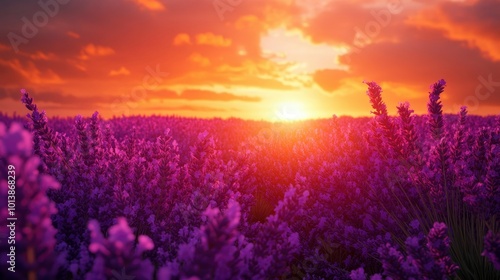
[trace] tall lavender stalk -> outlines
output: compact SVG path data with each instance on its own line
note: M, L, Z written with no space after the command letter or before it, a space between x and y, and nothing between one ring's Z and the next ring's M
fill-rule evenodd
M33 155L32 138L31 134L18 123L13 123L7 132L4 124L0 123L0 182L0 218L5 222L8 217L17 219L4 225L0 228L2 258L0 278L4 279L55 279L59 268L63 263L64 255L55 253L54 247L56 242L55 237L56 231L52 225L50 216L57 213L54 203L48 199L46 192L50 189L60 189L60 184L51 176L41 173L41 162L38 156ZM10 260L15 272L9 272L6 267ZM15 207L8 211L6 202L8 195L11 202L8 208ZM15 237L7 242L6 236ZM9 253L7 261L3 258ZM7 273L6 278L1 275Z
M496 270L500 270L500 234L495 234L491 231L489 231L485 237L484 240L484 250L481 256L485 256L493 265Z
M404 141L404 150L403 155L406 157L411 157L413 161L417 155L417 142L418 136L417 136L413 122L413 118L412 113L415 111L410 109L410 104L407 102L398 104L400 105L397 107L401 122L401 126L402 134Z
M375 115L376 120L383 130L384 135L396 156L401 158L402 154L402 149L399 132L397 130L392 120L388 115L386 104L383 102L381 94L382 93L382 89L377 83L373 82L365 82L368 86L367 95L368 95L373 108L375 111L370 112Z
M24 89L20 90L22 95L21 100L25 107L33 113L26 115L31 121L30 126L34 133L34 152L42 159L49 169L51 169L52 173L60 173L58 170L62 169L68 165L60 148L60 136L48 126L48 120L45 111L39 111L37 105L33 102L33 98L30 97L28 92Z
M464 147L462 146L465 144L466 128L467 114L468 112L466 107L463 105L460 109L459 116L459 120L457 126L456 124L456 129L454 137L454 144L452 147L451 152L451 156L454 163L456 163L463 156L462 153Z
M443 125L442 104L440 100L440 95L444 90L446 83L444 79L440 79L430 87L431 91L429 93L429 101L427 106L428 108L430 130L434 139L438 140L442 137L443 131Z

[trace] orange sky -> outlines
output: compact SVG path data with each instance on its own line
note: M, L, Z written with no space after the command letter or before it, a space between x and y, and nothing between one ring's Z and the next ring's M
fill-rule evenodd
M444 112L457 112L462 104L468 105L471 114L500 114L500 0L469 1L420 1L250 0L53 0L27 1L4 1L0 15L0 99L2 112L26 114L26 110L20 103L19 89L27 88L38 103L51 116L89 115L97 109L105 118L115 115L161 114L204 117L236 117L248 119L327 118L333 115L369 115L370 107L363 80L380 82L385 100L392 114L398 102L409 101L416 113L425 114L429 85L442 77L449 83L443 96Z

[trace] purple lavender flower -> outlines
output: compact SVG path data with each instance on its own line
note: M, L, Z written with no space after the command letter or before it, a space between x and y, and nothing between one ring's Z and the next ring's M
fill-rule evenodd
M458 267L452 260L449 254L449 248L450 244L447 232L447 228L445 224L435 222L426 238L423 234L408 237L405 242L407 255L404 255L395 245L387 244L379 248L378 252L382 261L383 273L386 276L395 279L399 279L404 276L408 279L448 279L456 274ZM353 274L359 276L359 270Z
M467 109L464 105L460 108L459 117L459 121L457 125L456 126L456 130L454 136L454 144L452 147L451 154L453 161L453 162L457 162L463 155L462 154L464 149L463 145L465 144L466 129L467 113Z
M448 236L446 224L436 222L430 230L427 236L427 246L430 252L432 257L435 259L437 264L442 268L445 275L449 277L453 276L459 268L453 261L450 256L450 241Z
M8 272L6 265L12 259L4 260L5 255L3 253L1 266L2 273L9 273L9 279L25 279L38 277L42 279L50 279L56 277L58 269L63 263L64 255L54 252L56 230L52 225L50 217L57 212L53 202L48 199L46 193L50 189L60 189L60 184L53 177L46 174L40 173L41 161L37 156L32 156L32 149L31 134L24 129L19 123L12 123L8 131L2 122L0 125L0 169L2 173L0 177L0 192L2 201L0 209L0 218L5 221L9 218L17 218L13 221L9 221L10 228L5 226L1 227L0 236L12 236L15 231L15 239L9 240L9 243L3 242L0 246L2 252L11 252L11 246L15 247L13 265L8 265L14 269L16 273ZM11 201L8 207L7 198Z
M430 87L431 91L429 93L428 111L429 117L429 123L431 131L432 136L437 140L441 138L443 131L443 127L442 104L440 100L440 95L444 90L446 83L444 79L439 80Z
M109 228L107 239L102 235L99 224L96 220L90 221L88 226L91 234L91 242L89 246L89 251L96 255L95 261L91 271L86 275L86 279L108 279L118 272L125 270L127 274L137 277L134 279L152 279L153 267L149 260L144 260L142 256L144 252L154 249L154 245L151 239L147 236L141 235L136 238L129 226L127 222L124 218L118 218L117 224Z
M351 280L365 280L367 279L367 275L364 270L363 268L358 268L358 269L351 271L350 276Z
M415 110L411 110L408 102L400 103L397 109L401 119L402 139L404 139L404 145L405 149L403 154L408 157L412 156L412 160L414 160L417 152L417 142L418 138L414 127L412 114Z
M367 95L369 96L372 107L376 110L371 112L376 116L375 119L383 131L384 135L392 149L397 157L402 157L402 148L399 131L398 133L393 122L388 115L387 108L384 102L383 102L381 94L382 90L378 84L374 82L365 82L368 86Z
M240 221L240 207L238 203L231 200L225 213L221 214L219 208L212 208L208 207L203 214L207 220L205 224L200 227L199 231L193 232L193 237L189 243L180 245L177 261L170 263L160 271L159 278L164 279L177 275L184 279L240 279L249 273L248 264L249 260L252 256L252 244L245 244L244 237L240 236L237 227Z
M500 270L500 234L495 234L491 231L489 231L485 237L484 240L484 251L482 252L482 256L485 256L493 265L496 270Z

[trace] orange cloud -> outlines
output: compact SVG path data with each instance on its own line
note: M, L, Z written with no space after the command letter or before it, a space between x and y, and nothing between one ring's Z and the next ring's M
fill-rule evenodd
M211 64L209 59L205 57L198 53L193 53L189 58L189 60L201 66L206 67L204 66L208 66Z
M126 68L122 66L123 67L121 67L117 70L111 70L109 74L109 76L116 76L123 75L127 76L125 75L130 75L130 71Z
M322 69L324 70L319 70L314 73L313 76L314 81L323 89L330 92L335 90L339 88L342 84L343 80L352 76L347 72L342 70L332 69Z
M224 109L205 106L199 106L184 105L180 106L173 107L165 106L160 106L148 107L147 110L149 111L153 111L157 112L159 111L163 112L176 111L185 111L206 112L224 112L228 110Z
M223 47L227 47L231 45L232 43L231 39L224 38L223 36L212 34L214 33L207 32L209 33L204 33L196 35L196 41L198 45L205 45Z
M264 29L264 23L255 15L247 15L240 17L234 24L235 28L241 30L260 30Z
M191 44L190 36L188 34L184 33L181 33L176 35L173 41L174 46L189 45Z
M115 52L112 48L103 46L100 46L92 44L87 44L82 50L80 55L80 59L86 60L90 58L90 56L106 56L114 54Z
M57 57L55 54L51 53L46 53L39 51L38 51L35 53L30 55L29 57L34 60L46 60L44 61L53 60L57 58Z
M194 89L189 89L182 92L181 98L192 100L209 100L216 101L214 100L221 101L232 101L236 100L250 102L259 102L261 99L257 97L243 96L236 95L229 93L216 93L211 91Z
M78 33L70 31L69 30L66 34L70 37L75 39L79 39L80 37L80 35Z
M442 31L446 37L452 40L467 42L469 46L480 50L488 57L494 61L500 61L500 37L497 31L500 20L491 18L498 16L493 13L489 16L489 11L499 10L498 4L493 1L478 1L469 3L446 3L438 7L424 10L408 19L407 23L414 26L427 28Z
M187 89L179 93L171 90L163 90L155 91L151 92L149 96L152 98L161 99L172 99L189 100L222 101L233 101L256 102L260 102L261 98L257 97L249 96L236 95L231 93L221 92L216 92L208 90L198 89Z
M156 0L134 0L132 1L141 7L152 11L160 11L165 10L165 7L160 1Z
M54 72L53 70L49 69L43 72L39 69L37 67L34 63L30 61L26 64L22 64L18 59L6 60L0 60L0 65L4 65L9 67L13 70L19 74L31 83L36 84L61 84L64 82L59 75Z

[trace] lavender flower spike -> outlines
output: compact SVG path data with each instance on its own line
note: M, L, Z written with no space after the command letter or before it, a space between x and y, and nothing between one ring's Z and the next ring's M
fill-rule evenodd
M431 129L432 136L436 139L440 139L442 135L443 127L442 104L440 100L440 95L444 90L446 83L444 79L440 79L430 87L431 91L429 92L428 113L430 118L429 122Z
M500 234L495 234L491 231L490 230L486 236L485 235L484 246L484 250L481 256L485 256L489 261L493 263L493 265L496 270L500 270Z
M447 232L447 228L446 224L436 222L430 230L427 239L427 246L431 254L436 261L436 263L440 265L444 271L442 272L447 276L453 276L459 268L452 260L449 254L450 245L450 241Z
M368 85L367 95L368 95L372 104L372 107L377 111L373 111L371 112L377 116L387 115L387 109L386 105L383 101L381 95L382 89L377 83L372 81L373 82L363 82Z

